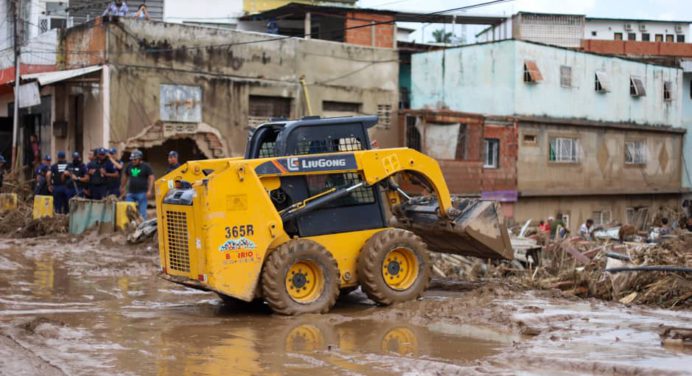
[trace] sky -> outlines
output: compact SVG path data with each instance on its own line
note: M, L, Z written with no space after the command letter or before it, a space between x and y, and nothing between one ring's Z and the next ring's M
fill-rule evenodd
M677 20L692 21L692 0L516 0L494 5L469 10L467 14L498 15L508 16L520 11L578 14L584 14L590 17L625 18L644 19ZM358 0L358 6L365 8L376 8L427 13L489 1L487 0ZM423 25L407 24L402 26L419 29L411 35L414 40L420 43L423 30ZM475 34L481 31L484 26L466 26L466 36L472 41ZM425 35L422 42L430 42L432 30L440 27L436 25L426 25L424 31ZM462 32L460 25L454 30L457 35Z

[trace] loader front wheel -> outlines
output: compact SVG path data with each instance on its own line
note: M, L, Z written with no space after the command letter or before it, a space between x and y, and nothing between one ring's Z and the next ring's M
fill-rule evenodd
M370 299L379 304L386 305L418 298L428 286L431 276L431 267L428 249L425 243L417 236L409 231L401 229L387 229L376 234L367 241L360 253L358 260L358 276L362 289Z
M337 263L326 249L314 241L303 239L296 239L286 243L270 253L263 268L262 277L262 284L263 296L274 312L287 315L293 315L307 313L326 313L333 307L339 294L339 273Z

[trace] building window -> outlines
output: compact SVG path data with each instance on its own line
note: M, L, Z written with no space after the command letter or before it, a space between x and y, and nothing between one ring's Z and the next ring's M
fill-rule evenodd
M597 35L597 31L591 31L591 36L596 37Z
M623 33L622 33L616 32L618 33L614 33L614 40L623 40Z
M567 138L559 137L550 139L549 161L553 162L574 163L578 162L579 148L579 140L575 138Z
M524 74L523 76L524 82L531 83L536 83L543 80L542 75L535 62L531 60L525 60L523 66L524 70Z
M560 82L562 87L564 87L568 88L572 86L572 70L570 66L561 66L560 69Z
M529 145L535 145L537 142L537 135L533 134L524 134L523 137L523 143Z
M646 96L646 91L643 83L641 79L637 77L631 76L630 79L630 95L634 97L639 97Z
M672 35L668 34L667 36L666 34L666 42L672 43L673 41L674 43L674 35Z
M498 168L499 152L499 139L484 139L484 163L483 168Z
M609 92L608 77L607 73L601 71L597 71L596 73L595 71L595 91L603 93Z
M592 212L592 218L595 226L605 225L610 223L611 221L611 211L609 210L604 210L600 211L596 211Z
M627 40L632 41L636 41L636 33L628 33L628 37Z
M378 125L382 126L385 129L389 129L391 125L391 112L392 106L387 104L382 104L377 106L377 111L379 122L378 120Z
M672 86L672 81L664 81L663 88L663 97L664 101L672 101L672 91L673 93Z
M323 106L323 113L330 112L340 114L351 114L351 115L360 113L361 104L359 103L348 102L328 101L323 101L322 108Z
M629 142L625 142L625 164L636 165L646 164L646 145L644 141L631 141Z
M251 95L249 98L249 102L248 125L254 128L261 124L269 121L273 118L290 118L291 102L291 98L264 96L257 96Z
M655 34L655 42L663 42L663 35L661 34Z
M677 42L680 43L685 43L685 36L684 34L680 34L678 35L677 36Z
M650 34L648 33L642 33L642 41L644 41L649 42L650 40Z
M410 148L418 151L422 151L421 134L416 126L417 118L413 116L405 116L406 126L406 146Z

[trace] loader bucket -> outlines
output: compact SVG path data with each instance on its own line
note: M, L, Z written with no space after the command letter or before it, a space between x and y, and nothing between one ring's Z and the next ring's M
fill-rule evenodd
M454 199L453 206L458 211L449 218L439 218L439 205L435 197L417 197L397 207L394 212L396 219L394 226L406 229L413 232L422 238L432 251L477 257L485 259L513 259L513 251L507 229L500 211L500 204L493 201L483 201L475 199Z

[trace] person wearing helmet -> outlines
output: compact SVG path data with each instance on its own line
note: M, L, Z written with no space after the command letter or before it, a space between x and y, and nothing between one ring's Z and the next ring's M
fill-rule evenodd
M35 184L34 195L50 195L48 188L48 183L46 179L46 176L51 167L51 155L46 154L43 159L41 164L35 169Z
M96 152L96 157L87 167L87 172L89 179L90 198L94 200L100 200L106 197L108 193L108 179L116 177L118 175L113 165L107 157L107 152L105 148L98 148Z
M3 185L4 175L5 171L4 166L6 162L6 161L3 155L0 154L0 187L1 189Z
M66 159L66 155L64 151L59 151L57 154L57 162L52 165L46 176L46 180L48 183L48 190L52 193L54 209L55 213L66 214L69 212L69 203L68 192L66 184L69 174L67 170L68 163Z
M124 170L121 185L121 197L124 196L126 201L133 202L137 204L140 216L145 220L147 217L147 199L153 197L154 176L153 171L149 165L143 161L143 154L140 150L134 149L130 155L130 162Z
M123 161L118 157L117 149L113 147L113 148L108 149L108 159L113 165L118 175L113 178L109 178L108 187L108 195L120 196L120 184L122 175L122 171L124 167Z

